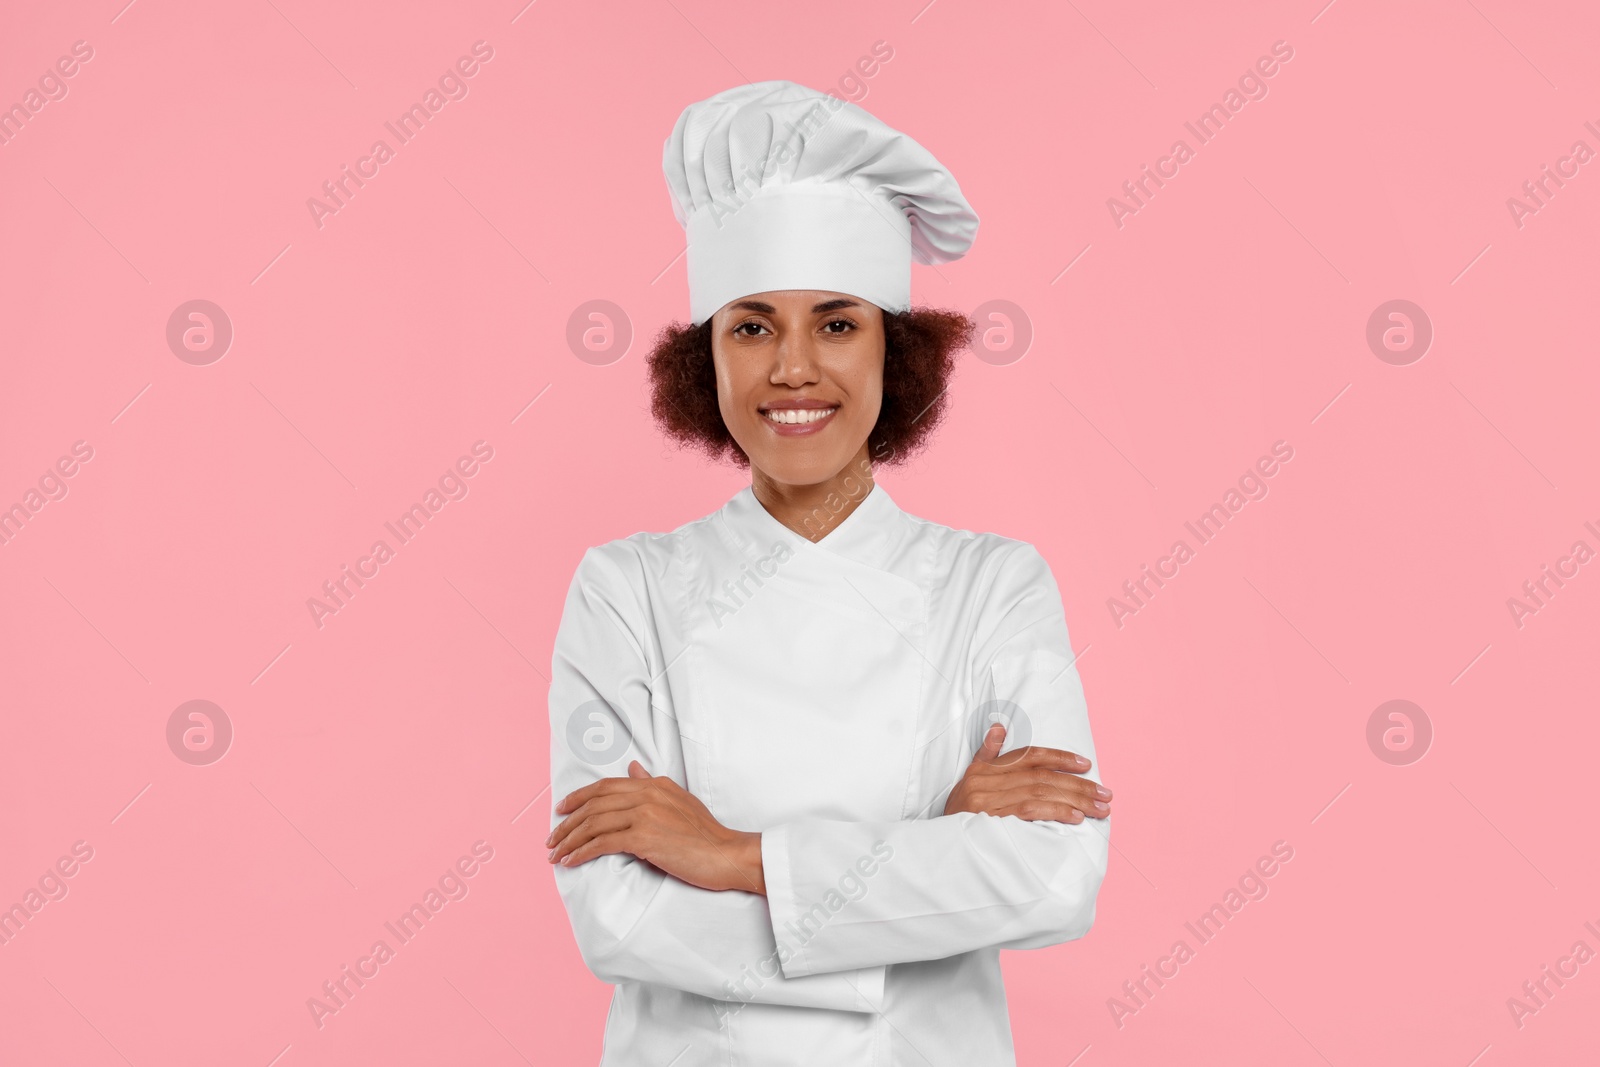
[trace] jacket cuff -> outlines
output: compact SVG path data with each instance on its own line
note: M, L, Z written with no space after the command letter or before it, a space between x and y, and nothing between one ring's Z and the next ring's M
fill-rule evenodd
M786 978L796 978L814 973L810 966L805 946L808 936L799 923L799 912L789 858L788 826L778 826L763 831L761 837L761 856L769 915L782 971Z
M809 942L819 932L813 913L819 905L799 901L790 860L790 826L779 825L761 833L761 854L768 909L775 942L779 949L780 968L785 978L791 979L822 973L836 973L855 989L859 1005L857 1010L882 1014L887 965L829 972L825 967L820 967L809 949Z

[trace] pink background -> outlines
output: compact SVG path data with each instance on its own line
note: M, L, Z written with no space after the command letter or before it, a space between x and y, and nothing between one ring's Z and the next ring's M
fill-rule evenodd
M643 529L667 530L719 507L742 479L665 446L648 419L642 357L656 328L688 314L682 243L660 172L661 146L682 106L742 81L781 78L832 88L881 40L894 55L848 93L948 164L983 220L970 257L914 276L916 301L966 310L1008 300L1031 322L1032 342L963 356L949 419L929 452L882 483L910 513L1035 542L1060 580L1116 818L1112 864L1088 938L1005 961L1021 1064L1562 1064L1599 1055L1600 962L1590 962L1519 1026L1506 1002L1600 926L1593 784L1600 563L1589 562L1519 627L1506 602L1600 525L1593 311L1600 162L1591 162L1519 227L1506 203L1581 140L1600 150L1600 15L1581 2L1119 4L827 3L757 9L728 3L211 4L113 0L9 7L0 41L0 104L18 100L81 39L94 53L1 149L0 507L19 502L78 440L94 453L0 550L0 905L20 900L78 840L94 854L0 951L0 1061L9 1065L595 1063L610 991L583 968L541 848L549 802L545 673L565 589L584 547ZM306 1004L478 840L494 851L454 900L319 1030ZM452 502L319 629L306 605L480 439L494 451ZM167 319L192 298L220 305L235 333L221 360L194 366L168 347ZM173 709L199 698L223 708L235 736L220 762L189 765L167 743ZM1421 306L1435 334L1421 360L1394 366L1367 345L1368 317L1394 298ZM1368 718L1394 698L1419 705L1434 733L1424 758L1394 766L1367 743ZM1280 439L1295 453L1209 545L1184 530ZM494 55L407 145L383 129L481 39ZM1294 53L1208 145L1184 129L1279 40ZM1207 945L1185 930L1280 840L1295 854ZM567 340L568 317L588 300L612 300L632 323L632 345L581 360ZM319 229L305 202L382 137L396 154ZM1119 229L1106 203L1182 136L1196 154ZM1106 601L1182 537L1196 555L1120 627ZM1195 956L1142 1003L1122 990L1182 938Z

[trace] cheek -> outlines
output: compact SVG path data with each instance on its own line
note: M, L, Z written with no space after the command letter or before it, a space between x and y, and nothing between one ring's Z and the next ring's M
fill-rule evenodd
M869 432L876 423L881 412L882 406L882 395L881 390L874 390L870 392L861 394L856 408L854 420L863 433Z
M881 411L884 393L884 385L881 365L871 373L863 376L858 382L852 383L851 392L857 401L857 417L870 428L876 421Z
M746 384L725 364L719 358L714 365L718 406L724 421L731 426L740 416L743 410L742 398L747 394Z
M719 410L725 422L729 421L736 413L737 406L734 400L729 384L719 376L717 383L717 401Z

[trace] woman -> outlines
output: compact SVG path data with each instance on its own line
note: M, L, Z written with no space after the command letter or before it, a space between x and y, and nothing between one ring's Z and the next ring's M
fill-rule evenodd
M967 251L978 222L953 179L925 149L858 108L787 81L733 88L685 110L665 148L675 213L688 231L691 325L664 329L650 358L654 413L671 437L750 467L751 484L715 513L668 534L638 534L587 551L571 584L552 659L552 864L586 965L615 988L603 1065L1014 1064L998 950L1054 945L1086 934L1107 863L1109 794L1102 787L1057 585L1039 553L1023 541L950 529L903 513L874 480L875 466L898 462L922 444L943 410L945 382L973 324L956 313L910 309L910 261L947 262Z

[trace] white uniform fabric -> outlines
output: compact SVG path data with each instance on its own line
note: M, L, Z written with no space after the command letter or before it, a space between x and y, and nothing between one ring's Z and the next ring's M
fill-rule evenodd
M953 261L971 248L979 221L951 175L925 148L851 102L789 81L776 80L738 86L690 105L682 112L663 148L663 168L677 221L685 227L692 323L698 326L728 302L755 293L780 290L822 290L848 293L896 313L910 309L911 259L928 265Z
M783 527L745 488L714 514L666 534L637 534L586 551L572 582L555 644L551 690L552 828L555 801L598 778L624 776L632 759L684 786L730 829L761 832L766 894L694 888L627 854L553 870L583 958L594 975L616 986L605 1032L603 1067L818 1067L1015 1064L998 950L1043 947L1082 937L1090 928L1108 856L1109 819L1072 824L941 812L992 720L1009 724L1005 752L1030 743L1081 753L1100 771L1058 590L1047 564L1029 543L958 530L909 516L875 485L854 511L816 544Z

